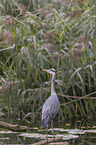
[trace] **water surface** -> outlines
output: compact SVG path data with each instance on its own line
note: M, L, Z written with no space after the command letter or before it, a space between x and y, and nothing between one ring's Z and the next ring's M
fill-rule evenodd
M56 120L56 124L54 121L54 128L55 136L61 136L63 137L62 142L68 142L69 144L70 145L96 145L96 122L95 120L91 120L77 119L79 120L74 119L70 119L69 121L63 122L64 121L58 122ZM35 143L42 140L46 138L46 130L42 130L39 128L40 124L35 123L37 124L26 125L33 127L33 129L29 130L26 131L28 132L14 132L2 129L1 127L0 131L0 144L30 144ZM51 128L50 128L48 132L48 138L52 138L53 136ZM25 125L24 122L19 122L19 124ZM15 123L14 121L14 124L17 124L17 122Z

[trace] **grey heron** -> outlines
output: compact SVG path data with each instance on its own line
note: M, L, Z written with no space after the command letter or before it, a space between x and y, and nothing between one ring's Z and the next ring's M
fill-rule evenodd
M51 74L52 74L51 87L51 95L45 102L42 109L42 115L41 126L43 129L46 125L47 129L46 127L46 138L47 140L48 125L51 121L52 133L53 131L53 136L54 138L53 124L53 120L56 115L58 112L60 107L60 103L54 88L54 82L56 74L56 70L55 69L51 69L47 70L48 69L43 69L43 71L45 71Z

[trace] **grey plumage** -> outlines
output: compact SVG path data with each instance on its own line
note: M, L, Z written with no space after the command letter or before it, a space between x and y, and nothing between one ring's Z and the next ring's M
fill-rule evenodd
M60 107L60 103L54 88L54 81L56 73L56 70L55 69L51 69L49 70L43 70L45 71L51 74L52 74L51 87L51 95L45 102L42 109L42 114L41 127L43 128L49 124L51 121L52 123L52 130L53 128L53 120L56 115L58 112Z
M58 112L60 107L60 103L56 94L57 93L52 93L51 95L45 102L42 109L42 116L41 127L43 128L44 127L51 122Z

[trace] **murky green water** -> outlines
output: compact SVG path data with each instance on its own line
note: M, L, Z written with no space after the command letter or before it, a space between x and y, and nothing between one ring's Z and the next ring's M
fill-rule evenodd
M54 123L54 131L56 136L61 136L63 137L62 142L68 142L69 144L70 145L96 145L96 121L94 120L76 120L70 119L69 121L63 122L62 121L57 123L58 122ZM33 124L31 125L37 128L31 130L29 130L26 132L14 132L6 130L4 130L0 129L0 144L30 144L35 143L44 139L45 139L46 135L46 131L38 128L39 125ZM51 129L49 129L48 136L48 138L52 138L53 137ZM24 125L23 123L22 125Z

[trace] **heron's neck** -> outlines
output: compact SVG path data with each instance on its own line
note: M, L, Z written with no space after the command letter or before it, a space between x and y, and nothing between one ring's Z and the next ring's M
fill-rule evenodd
M51 85L51 94L54 93L55 93L54 84L55 75L52 76Z

